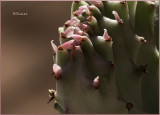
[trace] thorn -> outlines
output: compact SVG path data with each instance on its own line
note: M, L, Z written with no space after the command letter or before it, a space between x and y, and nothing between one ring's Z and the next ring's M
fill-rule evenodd
M47 104L51 102L55 97L54 94L55 96L55 90L51 89L47 90L49 91L49 96L50 98L48 102L47 103Z
M59 65L55 64L53 66L53 70L55 77L56 80L60 79L62 71L62 69Z
M148 73L148 70L146 69L148 65L147 64L144 66L140 66L140 71L142 71L144 73Z
M128 110L129 111L134 107L132 103L128 103L127 102L126 107Z
M118 23L122 24L123 22L123 20L121 19L116 11L112 11L112 13L115 17L115 19L116 19Z
M98 89L100 86L99 80L99 76L98 76L94 79L93 83L93 87L94 85L95 89Z
M148 41L143 38L145 37L139 37L140 41L144 43L145 43L147 42Z

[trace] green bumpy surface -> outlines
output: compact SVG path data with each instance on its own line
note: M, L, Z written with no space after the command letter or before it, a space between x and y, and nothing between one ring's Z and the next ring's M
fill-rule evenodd
M55 54L53 70L56 78L56 90L53 96L55 99L55 108L61 113L97 113L99 114L104 113L108 114L127 113L159 113L159 50L158 52L159 44L159 2L141 1L130 1L126 2L112 1L93 2L83 1L76 1L72 3L71 14L71 20L67 21L64 26L59 28L60 38L60 44L57 48L52 42L53 49ZM80 29L79 31L73 29L72 27L76 27ZM75 18L77 23L74 23L73 18Z

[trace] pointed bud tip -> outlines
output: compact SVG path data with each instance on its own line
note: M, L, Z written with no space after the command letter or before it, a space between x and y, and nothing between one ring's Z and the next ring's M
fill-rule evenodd
M100 85L99 80L99 76L98 76L94 79L93 84L93 85L95 89L99 89Z
M51 45L53 50L54 56L56 54L58 49L56 45L54 44L54 40L51 40Z
M125 3L126 5L126 1L120 1L120 3L124 5Z
M102 1L90 1L91 3L98 7L104 7Z
M143 38L145 37L139 37L140 41L144 43L145 43L147 42L148 41Z
M118 23L122 24L123 22L123 20L121 19L116 11L112 11L112 13L114 16Z
M69 49L73 49L73 44L74 40L70 40L62 44L58 47L58 50Z
M131 103L126 103L126 107L128 110L129 111L133 108L133 104Z
M103 39L104 37L105 41L109 42L112 42L112 39L108 34L106 29L104 29Z
M55 77L56 80L60 79L62 73L62 69L59 65L55 64L53 66L53 70Z
M144 73L148 73L147 67L148 65L147 64L143 66L140 66L140 71Z

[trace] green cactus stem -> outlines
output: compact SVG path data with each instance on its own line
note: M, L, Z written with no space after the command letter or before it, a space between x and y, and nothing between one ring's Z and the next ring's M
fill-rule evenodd
M60 35L59 37L60 45L57 47L51 40L51 44L54 52L54 60L53 71L56 82L56 91L52 90L49 90L50 94L50 98L49 102L54 99L55 101L54 107L61 113L69 113L76 114L80 113L91 114L96 113L101 114L108 113L106 114L143 113L159 113L159 50L158 52L159 44L159 2L157 1L83 1L74 1L71 10L71 19L65 22L63 26L58 29Z

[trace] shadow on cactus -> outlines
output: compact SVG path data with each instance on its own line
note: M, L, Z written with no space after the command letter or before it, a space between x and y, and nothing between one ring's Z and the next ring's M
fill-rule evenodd
M101 1L76 1L72 3L71 14L71 20L66 21L63 27L59 28L60 39L60 44L58 47L51 41L54 52L54 61L53 70L56 81L56 90L49 90L51 99L55 101L54 106L60 113L111 113L115 114L120 113L159 113L159 53L158 49L159 37L159 2L143 1Z

